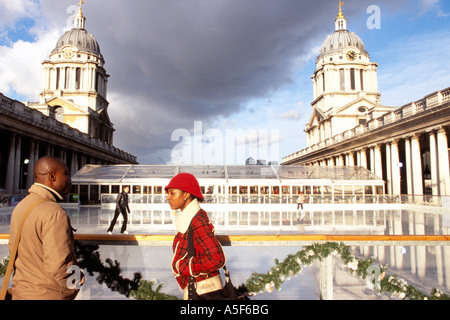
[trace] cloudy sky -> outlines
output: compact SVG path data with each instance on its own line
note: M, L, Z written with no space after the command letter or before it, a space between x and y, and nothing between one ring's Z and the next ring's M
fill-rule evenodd
M334 30L338 0L275 0L86 0L82 10L87 19L85 28L97 39L106 62L105 68L110 75L108 86L109 114L115 128L114 145L137 156L141 164L199 163L220 164L243 164L248 157L275 161L306 147L306 137L303 131L311 115L312 85L310 77L315 70L315 61L322 43ZM363 40L372 60L380 64L378 71L379 88L384 106L401 106L433 92L450 87L450 0L346 0L343 9L350 30L356 33ZM7 96L22 101L38 101L42 76L41 62L48 57L58 38L72 27L72 20L77 8L77 0L0 0L0 91ZM379 16L370 8L379 8Z

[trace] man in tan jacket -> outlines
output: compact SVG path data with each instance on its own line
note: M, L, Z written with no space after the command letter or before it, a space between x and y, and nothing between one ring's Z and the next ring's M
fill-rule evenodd
M42 157L36 164L34 170L34 183L29 190L29 195L20 202L13 211L11 219L9 247L11 251L20 221L26 210L35 202L40 199L47 200L32 209L24 223L14 267L12 298L19 300L63 300L74 299L79 291L79 285L84 282L84 275L78 268L73 246L74 238L69 216L57 202L70 191L71 179L67 166L62 160L52 157ZM78 280L74 286L72 280Z

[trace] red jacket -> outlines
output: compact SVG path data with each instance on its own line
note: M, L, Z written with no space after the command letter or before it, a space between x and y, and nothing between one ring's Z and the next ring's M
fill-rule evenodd
M173 247L173 251L172 270L182 290L187 286L190 276L194 276L197 282L201 281L219 274L219 270L225 265L225 256L221 245L215 236L214 232L214 228L204 210L200 209L194 217L191 222L193 230L194 248L195 246L196 256L191 258L187 257L188 253L188 231L184 233L178 232L174 238Z

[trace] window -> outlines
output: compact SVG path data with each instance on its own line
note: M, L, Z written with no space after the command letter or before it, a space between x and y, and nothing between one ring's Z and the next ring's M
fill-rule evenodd
M144 186L143 189L143 193L146 194L151 194L152 192L152 187L150 186Z
M80 192L79 197L81 205L82 204L88 204L88 194L89 186L87 185L80 185Z
M270 192L269 186L261 186L260 189L260 193L264 195L265 194L269 194Z
M278 195L280 194L280 190L279 186L272 186L272 194L274 195Z
M90 196L89 200L90 200L92 204L96 203L100 200L99 197L99 185L91 185L90 188Z
M356 69L352 68L350 70L350 76L351 86L351 90L355 90L356 89L355 80L355 70Z
M56 90L60 89L59 88L60 78L60 68L56 68Z
M109 185L101 185L101 194L108 194L109 192Z
M363 113L364 113L368 110L364 107L359 107L358 110L358 112Z
M368 194L373 194L373 186L370 186L366 185L365 188L365 192L366 196Z
M384 191L383 186L375 186L376 190L376 194L383 195L384 193Z
M299 194L302 190L301 186L292 186L292 194L294 195Z
M103 78L102 74L101 74L97 72L96 77L95 89L98 93L103 95L103 89L104 91L103 84Z
M162 188L163 190L162 186L154 186L154 194L162 194Z
M71 185L71 188L70 193L77 194L78 194L79 186L80 185Z
M325 92L326 88L326 84L325 73L323 73L323 92Z
M360 77L361 91L364 91L364 72L361 68L360 73Z
M133 185L132 190L133 190L133 194L141 194L141 186L139 185Z
M98 91L99 85L98 81L99 83L99 75L100 74L96 73L95 82L95 91L99 92Z
M360 185L355 185L354 188L354 192L355 196L357 194L362 195L363 193L363 189L364 187Z
M353 185L345 185L344 188L344 194L347 195L352 195L353 193Z
M65 69L65 78L64 89L68 89L70 85L70 69L71 68L67 67Z
M228 193L231 194L237 194L237 187L235 186L229 186L229 188Z
M81 68L76 68L76 72L75 85L75 89L78 90L80 89L81 73Z

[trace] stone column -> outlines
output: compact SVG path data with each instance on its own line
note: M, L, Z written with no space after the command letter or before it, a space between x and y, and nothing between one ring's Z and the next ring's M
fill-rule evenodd
M371 146L369 149L369 156L370 170L374 175L375 173L375 161L374 146Z
M450 181L449 164L448 149L448 145L447 136L445 130L441 127L437 132L437 138L438 160L439 179L440 191L440 196L446 195L450 195Z
M11 194L13 193L14 183L14 172L15 154L16 136L15 134L11 136L10 143L10 148L9 152L7 168L6 175L6 181L5 186L7 194Z
M430 155L430 165L431 179L432 195L437 196L435 195L439 195L438 171L437 160L437 152L436 139L436 135L434 131L429 132Z
M413 194L416 195L423 195L423 182L422 159L421 153L420 149L419 136L420 135L414 134L411 139L411 152L412 172Z
M26 184L26 188L28 189L33 183L34 179L33 175L35 160L35 142L36 141L32 140L30 142L30 153L28 166Z
M382 161L381 149L380 145L376 144L374 148L374 172L376 176L382 179L383 178Z
M360 156L361 166L367 169L368 165L367 167L367 164L366 149L364 148L363 147L360 151Z
M387 169L386 175L387 179L386 183L387 189L387 194L392 194L392 171L391 152L391 147L389 142L387 143L386 144L386 171Z
M20 183L21 175L20 177L21 171L20 173L21 165L21 136L16 136L16 146L15 150L14 167L13 189L13 193L18 193L19 191Z
M340 154L337 158L338 163L336 164L339 166L344 166L344 157L341 155Z
M392 167L392 194L399 195L400 195L401 191L400 173L399 162L398 140L393 140L391 144L391 148L392 156L391 161Z
M362 166L361 163L361 149L358 149L356 152L356 157L357 159L356 162L357 160L356 165L358 166Z
M354 160L354 156L353 152L350 152L349 155L348 159L349 159L348 165L350 166L354 166L355 164Z
M60 157L63 162L67 164L67 149L63 148L61 148Z
M406 170L407 191L407 195L411 195L414 193L413 190L413 176L412 172L411 145L410 139L409 137L405 139L405 144L406 164L405 162Z

